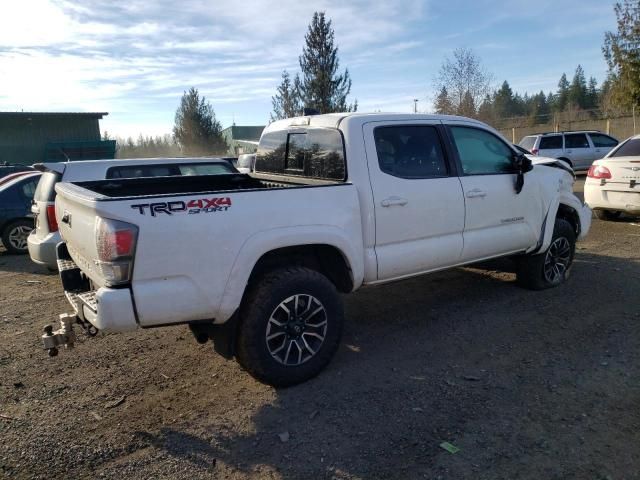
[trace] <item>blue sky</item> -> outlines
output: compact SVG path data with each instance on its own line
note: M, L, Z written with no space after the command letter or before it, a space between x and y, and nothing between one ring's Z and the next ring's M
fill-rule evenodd
M327 0L311 1L289 0L270 1L254 0L133 0L106 2L102 0L5 0L0 18L0 111L109 111L101 127L119 136L170 133L180 96L185 89L194 86L211 101L221 124L258 125L268 122L271 100L284 68L295 73L308 24L315 9L323 11L332 19L342 67L348 67L353 80L352 97L358 99L360 111L412 111L414 98L419 98L419 111L430 111L434 95L433 80L444 58L458 47L472 48L493 75L496 87L506 78L516 92L554 91L563 71L571 78L578 63L601 83L607 71L601 52L604 31L616 29L612 3L607 0L466 0Z

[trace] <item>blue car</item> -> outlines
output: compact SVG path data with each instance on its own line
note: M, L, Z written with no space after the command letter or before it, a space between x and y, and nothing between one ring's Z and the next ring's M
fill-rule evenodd
M0 186L0 237L4 246L9 253L20 254L27 253L27 238L34 226L33 216L31 212L31 205L41 173L35 172L19 176Z

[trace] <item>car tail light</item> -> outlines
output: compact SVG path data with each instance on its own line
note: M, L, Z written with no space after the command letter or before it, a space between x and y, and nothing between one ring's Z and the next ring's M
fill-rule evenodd
M531 153L534 155L538 155L539 149L535 148L531 150Z
M589 169L587 175L589 178L600 179L611 179L612 177L610 170L606 167L601 165L592 165Z
M55 205L47 205L46 209L46 213L47 221L49 229L50 232L54 232L58 231L58 225L57 220L55 216Z
M97 217L95 227L98 259L96 263L101 274L105 279L107 284L112 286L129 282L131 277L139 227L125 222Z

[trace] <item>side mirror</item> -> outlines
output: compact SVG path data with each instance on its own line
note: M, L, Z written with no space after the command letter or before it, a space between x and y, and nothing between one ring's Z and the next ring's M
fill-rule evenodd
M515 188L517 195L522 191L524 184L524 174L529 171L533 170L533 165L530 159L523 153L519 153L514 155L513 163L517 171L517 176Z
M522 154L514 154L514 165L519 173L523 174L532 170L533 166L532 162L526 155L521 153Z

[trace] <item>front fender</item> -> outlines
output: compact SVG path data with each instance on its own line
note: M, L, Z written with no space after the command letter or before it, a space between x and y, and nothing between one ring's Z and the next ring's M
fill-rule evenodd
M577 219L579 223L579 233L577 239L581 240L588 234L591 224L592 213L590 208L584 204L571 192L562 192L556 197L550 205L543 228L543 232L541 233L542 241L536 251L541 252L546 251L551 243L554 227L556 217L557 218L560 205L564 205L574 210L577 214Z
M362 245L362 239L353 239L353 232L347 232L335 226L327 225L315 225L311 226L277 228L256 233L247 239L240 249L234 261L231 273L228 279L216 319L216 323L223 323L230 318L240 305L247 284L254 267L262 256L271 251L282 248L306 245L318 245L323 244L333 246L341 252L352 273L354 291L362 284L364 273L364 262L362 252L357 252L353 245Z

